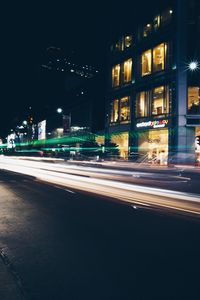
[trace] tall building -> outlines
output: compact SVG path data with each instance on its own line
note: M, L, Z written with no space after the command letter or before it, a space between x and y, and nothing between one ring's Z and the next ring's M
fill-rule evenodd
M109 55L109 76L106 103L106 126L107 138L119 145L121 157L126 158L130 156L161 164L174 163L194 163L200 153L200 149L197 143L200 132L200 8L200 0L175 0L170 2L163 8L155 7L154 14L143 20L141 11L141 23L132 30L119 37L111 44Z

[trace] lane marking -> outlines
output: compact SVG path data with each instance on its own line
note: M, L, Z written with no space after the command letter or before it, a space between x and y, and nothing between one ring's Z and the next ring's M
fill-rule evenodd
M70 193L75 194L75 192L71 190L67 189L64 189L65 191Z

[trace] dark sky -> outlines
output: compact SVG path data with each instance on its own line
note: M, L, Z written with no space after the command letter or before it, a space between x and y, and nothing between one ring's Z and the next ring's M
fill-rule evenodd
M12 126L13 120L17 121L22 119L29 106L34 106L34 109L42 109L43 103L43 95L41 89L41 73L40 65L42 64L45 53L47 47L52 46L60 47L65 52L67 56L72 54L85 64L90 63L100 68L105 61L106 57L106 49L107 43L113 34L129 26L129 29L140 17L141 13L146 14L152 6L149 1L135 1L126 0L118 2L113 0L109 1L69 1L14 1L4 2L1 8L2 14L1 27L2 31L1 40L1 99L0 122L0 136L4 134ZM152 3L165 2L165 0L159 1L156 0Z

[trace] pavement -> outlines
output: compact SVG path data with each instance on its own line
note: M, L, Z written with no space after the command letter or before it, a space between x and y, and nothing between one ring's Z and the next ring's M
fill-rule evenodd
M6 261L4 256L4 260L2 257L2 253L1 252L0 263L0 299L3 300L23 300L25 299L23 295L23 293L21 289L20 284L17 279L15 274L12 269Z

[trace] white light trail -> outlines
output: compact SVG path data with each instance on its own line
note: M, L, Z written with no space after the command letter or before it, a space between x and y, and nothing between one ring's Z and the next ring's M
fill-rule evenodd
M92 193L107 197L109 197L126 202L140 205L166 208L200 215L200 195L192 194L157 188L155 188L126 183L113 180L108 180L90 177L83 175L79 169L75 175L71 173L74 168L65 165L48 163L43 163L36 161L17 160L12 158L4 157L0 157L0 168L26 175L33 176L38 180L47 182L51 184L62 186L67 191L74 189ZM91 168L84 167L90 174ZM91 176L94 176L91 171ZM70 171L70 174L66 173Z

